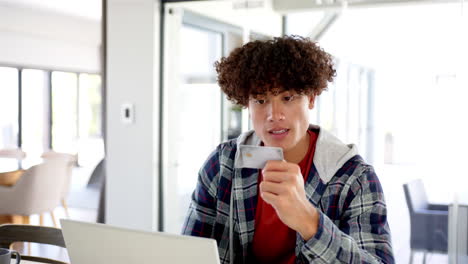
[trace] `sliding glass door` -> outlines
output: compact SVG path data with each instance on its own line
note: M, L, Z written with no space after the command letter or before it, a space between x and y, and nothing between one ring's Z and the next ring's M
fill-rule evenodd
M222 24L180 9L166 10L164 59L165 63L164 84L163 152L163 217L163 230L179 234L197 181L197 173L209 154L215 149L217 145L228 137L226 129L227 123L226 116L230 116L225 111L226 101L216 82L216 74L213 63L226 54L229 45L233 46L242 44L242 35L240 30L230 30L232 26ZM234 120L231 125L235 131L239 130ZM230 44L226 43L229 38Z

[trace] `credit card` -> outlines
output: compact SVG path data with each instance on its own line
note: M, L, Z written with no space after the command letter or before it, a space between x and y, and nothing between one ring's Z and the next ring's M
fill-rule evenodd
M244 168L263 169L265 166L267 161L272 160L284 160L283 152L282 148L276 147L264 147L260 146L240 145L239 148L239 157L237 160L235 167L238 168Z

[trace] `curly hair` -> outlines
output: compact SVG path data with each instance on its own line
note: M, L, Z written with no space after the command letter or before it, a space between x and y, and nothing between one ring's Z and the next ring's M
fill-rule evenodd
M276 94L285 90L293 90L300 94L311 94L318 95L327 88L327 82L331 82L336 74L331 56L308 38L292 36L277 37L271 40L250 42L232 51L228 57L224 57L215 63L215 67L218 74L218 83L222 90L233 103L244 106L248 105L249 98L265 94L270 91Z

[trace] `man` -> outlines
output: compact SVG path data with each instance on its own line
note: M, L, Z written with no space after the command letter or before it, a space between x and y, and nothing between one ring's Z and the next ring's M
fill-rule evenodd
M308 39L294 36L288 36L268 41L256 41L247 43L216 63L219 84L224 93L235 103L248 108L254 129L241 135L236 139L220 144L201 168L197 185L183 230L183 234L213 238L217 240L221 263L394 263L383 191L372 167L364 162L353 145L345 145L332 135L317 126L308 124L310 110L314 107L315 100L333 79L335 73L331 56ZM268 161L263 169L239 168L238 148L243 145L251 145L283 148L284 160Z

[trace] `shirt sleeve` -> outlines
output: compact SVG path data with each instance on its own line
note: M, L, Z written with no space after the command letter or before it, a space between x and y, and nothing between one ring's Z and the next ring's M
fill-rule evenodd
M301 258L307 263L394 263L394 259L391 244L390 232L387 220L387 212L382 189L379 181L371 167L364 170L359 177L350 177L351 182L345 199L338 198L344 202L340 205L346 207L343 211L338 226L325 214L319 210L319 224L317 233L310 240L306 241L301 249ZM349 201L349 206L345 204Z
M198 173L198 179L196 188L192 194L192 198L184 224L182 230L182 234L187 235L203 237L212 237L213 229L216 218L216 186L214 185L214 181L219 173L219 154L218 149L211 154Z

